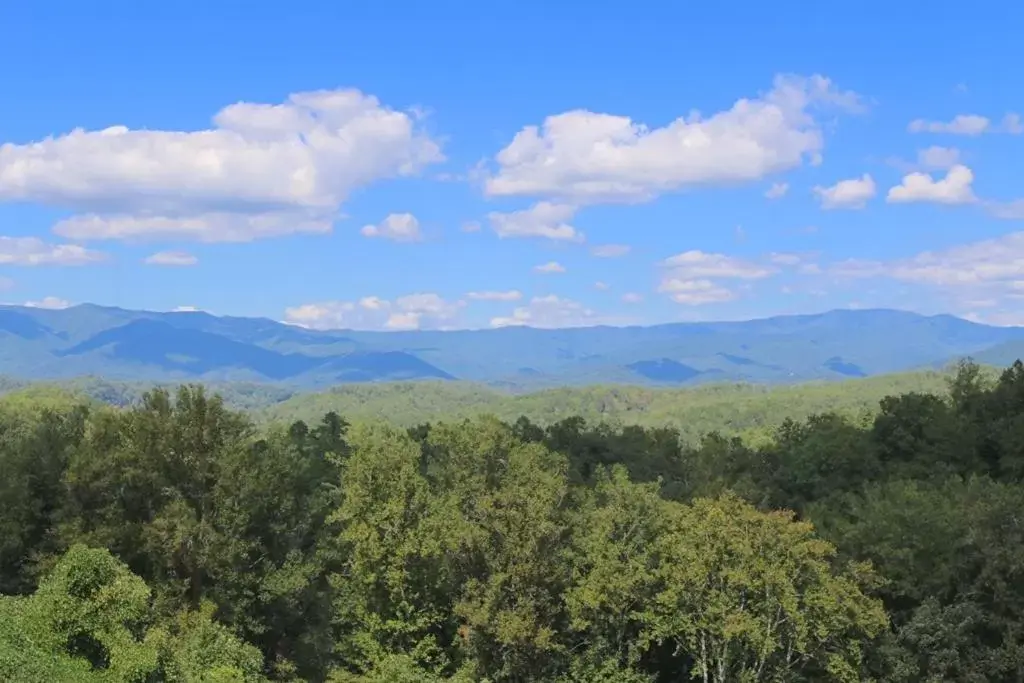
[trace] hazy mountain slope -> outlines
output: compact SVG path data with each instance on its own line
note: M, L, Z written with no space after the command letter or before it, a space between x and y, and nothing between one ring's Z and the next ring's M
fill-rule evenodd
M956 356L976 355L1001 344L1024 343L1024 328L989 327L948 316L927 317L905 312L884 310L836 311L815 315L789 316L740 322L669 324L646 327L601 327L546 330L518 327L489 330L384 332L313 331L259 318L218 317L199 312L160 313L84 305L62 310L0 306L0 374L29 379L62 378L93 375L122 380L175 381L179 380L274 382L311 389L346 382L435 379L474 381L519 390L600 383L687 385L726 381L777 383L868 376L943 363Z
M1010 365L1018 359L1024 359L1024 340L1017 340L1004 342L989 348L974 355L977 362L1002 367L1006 367Z

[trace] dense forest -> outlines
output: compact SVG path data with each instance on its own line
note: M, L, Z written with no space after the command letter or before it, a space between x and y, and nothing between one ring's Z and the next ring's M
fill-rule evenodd
M45 401L0 408L0 679L25 682L318 681L377 683L548 681L570 683L695 681L1024 681L1024 364L1016 363L994 379L965 361L940 395L907 391L883 398L869 420L829 412L783 421L756 443L712 431L691 442L675 427L616 426L570 417L550 423L482 417L406 427L346 420L333 411L314 421L262 425L196 386L148 392L139 403L126 408Z
M785 418L802 419L821 412L832 412L855 419L875 411L882 396L911 392L942 393L954 369L948 368L882 375L868 378L775 385L748 383L717 383L684 387L647 387L627 385L599 385L566 387L523 393L514 393L471 382L436 381L344 383L325 391L307 391L270 384L228 382L203 385L208 392L220 395L228 408L246 411L258 424L303 421L315 423L327 412L336 412L352 422L379 420L405 428L426 422L461 420L487 414L511 423L523 416L544 427L569 417L583 417L587 422L674 428L690 443L711 431L757 440L769 436ZM86 377L58 382L30 382L0 376L0 403L9 406L18 402L35 411L41 403L93 402L123 407L138 403L146 392L161 388L173 392L178 385ZM998 368L983 365L983 372L996 376Z

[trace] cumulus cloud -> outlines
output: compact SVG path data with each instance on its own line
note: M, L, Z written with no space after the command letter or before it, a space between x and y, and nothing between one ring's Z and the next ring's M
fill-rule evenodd
M771 263L783 266L796 266L805 262L805 256L793 253L774 252L769 255L768 259Z
M477 221L467 221L462 224L461 229L464 232L470 233L479 232L482 228L481 224Z
M413 242L422 240L422 236L418 219L412 213L390 213L379 225L365 225L361 230L362 235L369 238L383 238L398 242Z
M721 303L730 301L738 297L735 292L725 287L706 279L689 280L670 277L663 280L659 286L658 291L669 294L670 298L677 303L688 305L703 305L713 303Z
M1024 232L1015 232L1000 237L955 246L946 249L922 252L911 257L886 261L860 260L846 260L833 265L829 270L832 275L848 278L886 278L934 289L950 300L951 305L967 312L982 307L994 309L985 314L987 322L1014 312L1019 312L1024 301Z
M843 180L830 187L817 186L812 190L819 198L823 209L835 209L839 208L854 209L863 209L869 200L876 195L876 185L870 174L865 174L859 178Z
M1024 232L1015 232L1001 237L957 246L944 250L923 252L911 258L889 262L859 261L859 269L852 269L849 274L870 276L883 274L896 279L941 286L969 285L991 283L1009 283L1016 287L1018 282L1024 286Z
M584 235L567 222L576 214L576 207L571 205L547 202L539 202L527 209L508 213L493 212L487 215L492 228L500 238L531 237L539 237L556 241L581 242L585 239Z
M68 301L59 297L47 296L39 300L25 302L24 306L28 307L45 309L58 310L65 309L73 305Z
M955 148L950 148L938 146L932 146L918 151L917 160L919 166L925 169L932 170L947 170L960 162L960 151Z
M550 116L539 126L524 127L496 157L498 171L485 180L485 192L491 196L549 196L574 204L645 201L663 193L703 184L755 181L772 174L820 160L824 137L815 115L826 109L857 110L861 105L857 94L841 91L825 77L776 76L772 90L756 98L739 100L729 109L706 118L695 112L654 130L625 116L577 110Z
M700 305L726 302L737 298L737 292L717 281L724 280L755 280L768 277L779 271L776 265L760 263L716 253L709 253L698 250L690 250L666 259L660 263L662 270L658 291L669 295L672 300L685 305Z
M610 289L610 285L602 281L598 281L594 283L594 288L600 291L606 291Z
M771 185L765 193L765 197L769 199L777 199L786 195L789 189L789 184L785 182L776 182Z
M439 145L416 127L416 115L390 109L371 96L352 89L296 93L280 104L236 103L215 114L212 128L196 131L131 130L119 125L96 131L79 130L27 144L0 145L0 201L28 202L72 210L78 214L54 226L56 234L77 239L108 239L174 237L211 242L243 241L298 232L320 233L329 231L339 209L353 190L383 179L414 174L443 158Z
M193 255L186 252L178 251L161 251L153 254L144 259L144 263L152 265L171 266L191 266L198 263L198 259Z
M776 270L768 266L718 253L708 253L698 250L691 250L671 257L662 261L661 265L668 270L671 277L684 280L706 278L760 279L773 274Z
M1016 135L1024 133L1024 124L1020 115L1016 113L1007 113L1003 119L1001 129L1002 127L1003 132Z
M494 301L512 301L519 300L523 295L517 290L509 290L507 291L475 291L467 293L466 297L473 300Z
M614 258L624 256L631 251L631 246L622 244L607 244L592 247L590 251L593 256L600 258Z
M539 273L549 274L562 273L566 272L566 268L554 260L534 267L533 270Z
M972 172L968 167L959 164L950 168L945 177L937 181L929 174L917 172L904 176L901 184L890 189L886 200L891 203L929 202L944 204L961 204L975 202L976 198L971 187L974 177Z
M72 244L50 244L36 237L0 237L0 264L25 266L58 265L70 266L91 264L107 260L105 254Z
M640 293L630 292L622 295L621 299L624 303L633 304L640 303L643 301L643 297Z
M994 217L1007 220L1024 220L1024 199L1019 199L1013 201L1004 203L990 202L986 205L988 212Z
M165 239L193 240L203 242L247 242L256 239L299 233L329 233L335 216L301 211L268 211L257 214L249 214L220 211L188 215L106 214L82 214L58 221L53 227L53 232L66 238L80 240L131 240L135 241Z
M197 307L188 305L184 305L182 306L178 306L172 309L172 312L199 312L202 310Z
M622 324L630 324L631 319L602 316L580 302L552 295L532 297L528 305L515 308L509 316L491 318L491 327L526 326L541 328L559 328Z
M457 318L459 312L465 305L464 301L448 301L434 293L417 293L396 298L392 301L373 296L365 297L357 301L326 301L305 304L285 309L285 323L313 329L401 330L424 329L449 329Z
M958 135L975 136L987 132L990 128L991 122L987 117L976 115L957 115L952 120L947 122L918 119L912 121L908 126L908 131L912 133L941 133Z
M1006 114L998 125L993 124L992 120L987 117L978 115L959 115L947 122L917 119L908 124L908 130L913 133L940 133L970 136L975 136L987 133L1005 133L1014 135L1024 133L1021 117L1018 113L1011 112Z

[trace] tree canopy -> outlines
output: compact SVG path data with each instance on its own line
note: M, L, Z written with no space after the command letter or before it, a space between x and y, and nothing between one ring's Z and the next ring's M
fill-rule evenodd
M1021 681L1024 675L1024 364L1016 363L994 380L964 362L941 393L909 391L885 397L871 416L827 413L782 420L755 442L711 430L695 441L676 426L612 426L575 416L544 423L484 416L415 426L347 420L332 411L313 422L261 424L198 385L150 392L126 408L51 400L0 407L0 679L19 681L226 681L658 683L672 681Z

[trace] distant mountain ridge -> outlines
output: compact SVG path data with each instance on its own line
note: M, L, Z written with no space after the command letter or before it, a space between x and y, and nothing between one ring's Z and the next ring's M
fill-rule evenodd
M887 309L844 310L734 322L674 323L643 327L599 327L556 329L513 327L485 330L377 332L345 330L309 330L262 318L220 317L201 312L149 312L85 304L61 310L0 305L0 374L27 379L63 379L91 374L117 380L237 382L265 382L312 389L339 383L408 380L464 380L522 389L598 383L615 383L675 386L720 381L780 383L862 377L942 364L960 356L1000 357L1024 347L1024 328L991 327L947 315L929 316Z

